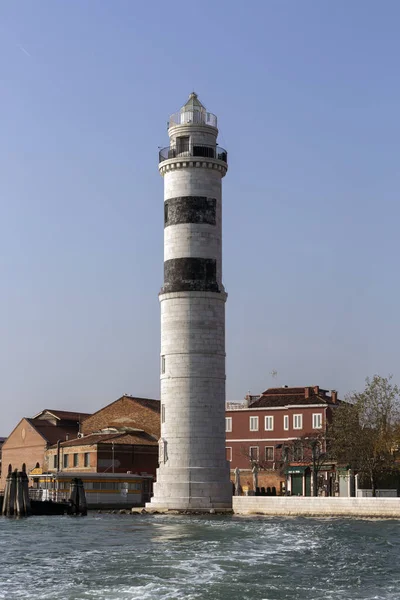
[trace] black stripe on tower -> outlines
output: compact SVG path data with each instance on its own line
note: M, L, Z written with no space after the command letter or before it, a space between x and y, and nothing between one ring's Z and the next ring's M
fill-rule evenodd
M181 291L197 291L220 292L216 278L216 259L192 258L186 257L167 260L164 263L164 285L160 293L178 292Z
M216 199L199 196L183 196L167 199L164 204L164 226L186 223L207 224L216 225Z

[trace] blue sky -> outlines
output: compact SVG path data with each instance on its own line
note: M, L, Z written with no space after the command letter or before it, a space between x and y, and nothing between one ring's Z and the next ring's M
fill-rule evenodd
M175 2L116 0L45 0L0 4L0 83L1 87L0 186L0 277L0 395L3 408L0 433L6 435L18 419L47 407L93 411L125 393L159 398L159 293L163 269L163 183L157 168L157 147L167 145L167 116L179 109L194 88L207 108L219 116L220 144L229 150L229 172L224 181L224 283L229 295L227 306L227 399L236 400L274 385L313 385L338 389L340 395L363 386L366 375L392 373L399 382L399 226L400 84L398 74L400 6L398 2L345 1Z

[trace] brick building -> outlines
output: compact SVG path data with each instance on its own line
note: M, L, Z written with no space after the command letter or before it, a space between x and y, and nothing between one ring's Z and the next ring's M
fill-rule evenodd
M156 400L140 398L125 395L114 402L104 407L88 417L81 424L80 438L71 439L52 446L46 453L46 468L48 472L65 471L70 472L74 471L107 473L125 473L150 474L155 475L158 464L158 441L160 434L160 402Z
M324 434L327 424L331 421L332 412L338 404L337 391L332 391L329 396L328 391L317 386L311 387L286 387L280 388L270 388L257 397L251 397L249 405L228 403L226 413L226 455L231 464L231 478L234 479L234 470L237 466L241 471L241 484L244 490L253 490L252 467L256 464L259 470L258 477L258 487L275 487L278 493L285 493L285 486L292 494L311 495L311 478L310 467L311 461L302 439L321 439L320 444L324 445ZM331 468L328 464L326 473L321 472L327 483L320 483L326 486L329 494L330 472Z
M108 405L102 408L84 420L81 427L81 433L85 435L111 428L121 429L128 428L135 428L146 432L151 435L154 435L158 440L160 436L160 404L159 400L132 397L134 396L125 395Z
M47 464L46 472L68 472L72 471L106 473L125 473L130 472L138 474L150 474L155 476L158 460L158 442L156 438L142 431L132 431L123 433L103 433L90 435L56 445L47 450L46 454Z
M45 409L32 418L23 418L7 438L2 447L2 470L0 482L0 489L4 488L9 465L13 468L21 469L24 463L28 472L38 465L43 469L47 449L59 441L63 442L77 437L80 430L80 426L84 418L88 417L89 413L83 413Z

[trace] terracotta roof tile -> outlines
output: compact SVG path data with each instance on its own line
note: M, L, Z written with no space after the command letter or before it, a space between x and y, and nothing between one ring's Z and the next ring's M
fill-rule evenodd
M306 399L305 388L295 387L293 388L271 388L265 391L260 397L250 404L250 408L273 407L279 407L291 405L305 405L312 404L331 405L335 403L331 401L331 397L326 395L326 390L320 389L318 394L316 394L313 388L309 388L310 392L309 397Z
M305 388L303 387L281 387L277 388L269 388L263 392L262 391L262 395L284 395L303 394L304 397L304 394Z
M48 444L52 445L56 444L58 440L62 441L66 440L67 436L72 439L76 437L78 433L78 425L74 426L57 426L53 425L46 420L36 419L30 419L26 419L39 434L45 439Z
M47 412L61 420L66 420L75 421L79 422L91 415L91 413L78 412L74 411L69 411L54 409L44 409L32 418L37 418L44 413Z
M138 432L117 433L107 434L94 434L66 441L61 443L61 447L68 447L90 445L100 444L104 443L109 444L113 443L116 444L139 445L145 445L158 446L158 440L149 434L140 431Z
M132 396L124 396L99 410L83 421L81 430L86 434L94 433L109 427L121 428L125 426L141 429L158 438L160 435L160 401L152 399L142 398L136 398Z

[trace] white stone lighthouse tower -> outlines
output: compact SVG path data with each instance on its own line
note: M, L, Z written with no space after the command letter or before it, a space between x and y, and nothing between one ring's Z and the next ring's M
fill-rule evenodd
M230 508L232 504L232 488L229 477L229 466L225 456L225 309L226 295L222 282L222 207L221 182L227 171L227 152L217 145L217 118L202 105L196 94L192 92L188 101L177 114L171 116L168 126L170 146L160 151L159 171L164 178L164 283L159 297L161 305L161 416L160 463L150 507L187 510Z

